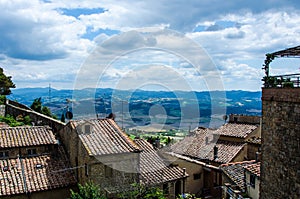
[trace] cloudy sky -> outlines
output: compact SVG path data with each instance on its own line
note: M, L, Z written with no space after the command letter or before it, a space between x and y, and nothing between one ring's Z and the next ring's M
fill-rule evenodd
M0 0L0 65L4 70L6 74L10 75L18 88L29 87L46 87L50 84L56 89L91 87L109 87L125 89L142 88L146 89L189 90L202 90L223 88L227 90L261 90L261 79L264 74L261 69L265 54L290 47L300 45L300 5L298 0L274 0L256 1L234 0L230 1L212 0L162 0L158 1L148 0L141 1L131 0L118 1L114 0L92 1L68 0ZM298 60L284 59L273 64L272 74L293 73L299 72L300 63ZM219 86L212 85L216 82Z

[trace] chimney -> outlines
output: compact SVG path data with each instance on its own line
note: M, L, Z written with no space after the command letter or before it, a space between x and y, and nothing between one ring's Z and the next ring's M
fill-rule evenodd
M218 157L218 147L216 146L214 146L214 159L215 161Z
M256 160L256 162L260 162L261 160L261 152L257 151L259 152L256 152L255 162Z
M210 138L206 137L205 136L205 140L206 146L208 143L208 139Z

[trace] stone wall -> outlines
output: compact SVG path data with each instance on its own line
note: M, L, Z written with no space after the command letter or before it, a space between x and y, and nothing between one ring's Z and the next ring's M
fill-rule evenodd
M78 183L83 184L89 181L91 181L100 187L106 190L109 195L107 196L113 196L116 191L120 191L124 187L128 188L132 184L139 181L139 153L127 153L107 155L96 157L90 154L79 138L75 128L72 123L68 123L65 128L64 128L59 131L59 135L63 143L72 166L77 169L74 169L75 173ZM106 176L105 172L106 168L111 169L111 176Z
M237 123L254 124L260 124L261 117L259 116L242 115L236 114L230 114L229 117L229 123Z
M65 123L37 112L34 111L22 104L17 103L10 100L7 100L5 108L5 112L6 116L8 114L16 118L17 116L22 115L23 117L28 116L29 116L32 121L35 125L42 126L46 125L50 126L53 132L56 133L65 126Z
M300 88L263 88L262 93L262 98L263 108L262 112L263 116L262 121L262 150L261 173L261 186L260 197L261 199L272 198L300 198Z

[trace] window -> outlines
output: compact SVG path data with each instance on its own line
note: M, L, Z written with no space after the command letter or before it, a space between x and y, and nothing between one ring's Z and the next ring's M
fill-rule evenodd
M36 169L42 169L43 167L43 165L41 164L36 164Z
M88 176L89 174L89 169L87 164L85 164L85 176Z
M105 177L107 178L111 178L113 175L113 169L111 165L105 165Z
M87 124L88 125L84 125L84 132L85 134L89 134L91 131L91 126Z
M193 174L193 179L196 180L201 179L201 173L196 173L198 174Z
M36 155L37 154L36 149L29 149L28 148L27 153L29 156Z
M250 184L254 189L255 187L255 180L256 176L254 174L250 174Z
M0 158L8 158L9 156L9 152L7 151L1 151L0 154Z
M163 184L163 193L165 194L169 194L169 187L168 183L164 183L166 184Z

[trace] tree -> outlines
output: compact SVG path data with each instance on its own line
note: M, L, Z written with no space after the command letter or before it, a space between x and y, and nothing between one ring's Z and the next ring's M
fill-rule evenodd
M78 184L78 192L71 190L71 195L70 199L106 199L106 198L99 188L91 182L89 182L84 185Z
M42 102L41 97L39 98L34 99L33 103L31 104L30 108L37 112L41 113L47 116L51 117L55 119L57 119L57 117L51 113L51 110L46 106L42 106Z
M31 104L30 108L37 112L41 113L42 111L42 106L41 97L39 98L34 99L33 103Z
M61 118L61 122L65 122L65 117L64 113L62 113Z
M12 82L11 77L12 76L6 76L3 72L3 70L0 66L0 95L7 95L11 94L11 92L10 88L14 88L16 87L14 83Z
M135 184L130 185L132 186L132 189L128 191L121 193L118 197L122 199L166 199L164 195L162 190L160 188L156 187L147 186L135 183Z

